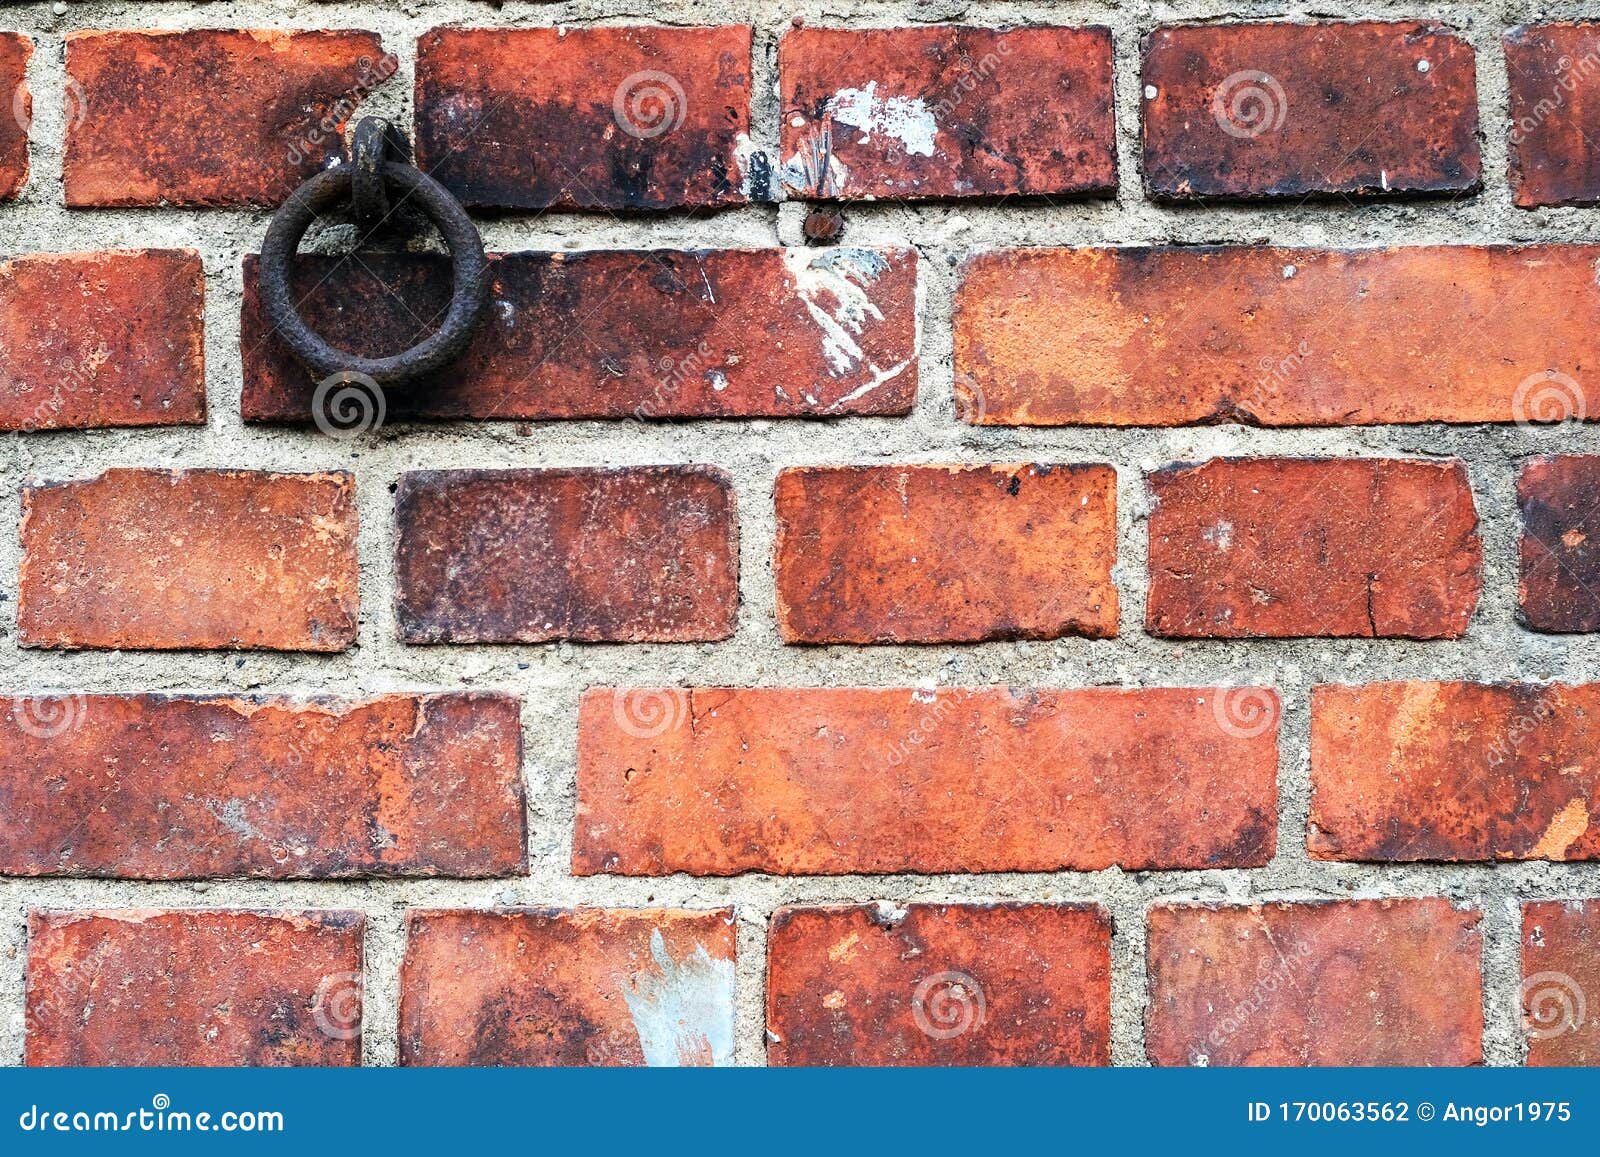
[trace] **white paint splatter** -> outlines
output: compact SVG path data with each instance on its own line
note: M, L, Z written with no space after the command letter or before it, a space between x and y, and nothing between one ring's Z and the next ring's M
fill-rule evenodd
M636 1030L647 1066L669 1067L694 1064L731 1066L734 1054L735 971L733 961L713 959L700 943L680 962L672 961L659 928L651 933L651 953L659 970L644 969L620 985Z
M883 313L870 299L866 290L887 268L887 261L882 255L870 250L838 248L819 253L800 249L787 250L785 254L786 267L809 314L823 332L823 354L835 376L842 376L861 364L864 354L854 337L862 333L869 320L883 320Z
M868 138L874 134L890 136L899 140L907 154L932 157L935 151L934 140L937 128L934 116L920 97L892 96L881 98L877 95L877 81L872 81L864 89L850 88L841 89L828 101L827 110L836 122L857 128Z

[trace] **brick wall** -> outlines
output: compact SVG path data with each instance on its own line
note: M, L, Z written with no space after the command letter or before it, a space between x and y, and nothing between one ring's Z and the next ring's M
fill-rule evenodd
M1587 420L1599 416L1600 29L1527 4L1356 5L1342 24L1263 4L895 3L706 6L593 3L244 3L14 4L0 17L0 425L7 433L0 538L0 1059L11 1063L1582 1064L1600 1060L1600 777L1594 720L1600 712L1600 466ZM475 211L494 259L490 315L458 366L413 390L341 397L306 377L262 318L256 254L273 204L342 152L338 126L358 105L412 126L419 160ZM426 245L340 262L350 230L317 232L294 273L307 320L361 354L409 345L441 311L449 269ZM843 205L843 237L808 246L810 210Z

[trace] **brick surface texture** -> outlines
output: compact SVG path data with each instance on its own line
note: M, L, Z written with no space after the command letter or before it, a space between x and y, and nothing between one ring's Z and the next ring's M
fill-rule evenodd
M574 3L79 3L0 4L0 827L0 1064L488 1066L1593 1065L1600 1059L1600 248L1600 16L1570 5L974 4ZM403 384L308 372L278 329L262 249L273 216L307 180L350 171L356 123L379 115L480 232L488 259L485 313L458 359ZM309 327L349 355L376 359L427 341L450 311L454 273L436 222L395 189L376 228L335 197L289 260L289 298Z

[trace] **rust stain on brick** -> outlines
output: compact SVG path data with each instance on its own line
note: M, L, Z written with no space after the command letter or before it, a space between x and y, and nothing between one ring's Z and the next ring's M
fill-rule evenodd
M111 911L33 912L29 916L26 1064L37 1066L321 1066L360 1064L362 940L365 917L348 911L286 912L128 909Z
M412 472L402 476L396 500L396 610L401 638L408 643L537 642L551 640L680 642L724 639L734 632L739 604L737 530L732 483L725 471L704 465L598 469Z
M354 641L357 627L356 515L353 476L348 473L296 474L215 470L180 471L113 469L92 480L28 484L23 488L18 623L20 645L45 648L344 650Z
M1267 689L1017 690L593 688L580 707L577 819L572 868L576 873L733 875L754 870L786 875L862 873L1089 870L1260 866L1273 855L1276 827L1277 697Z
M828 250L645 250L498 254L491 257L493 302L470 348L447 374L386 396L388 418L566 419L570 418L813 417L909 414L917 393L916 250L836 248ZM364 356L394 353L420 342L449 306L449 264L440 256L363 254L360 263L307 255L298 260L293 278L303 312L330 339ZM245 378L243 408L246 421L309 423L316 385L264 322L259 305L256 257L246 258L241 337Z
M808 467L781 471L776 484L778 535L775 549L779 627L784 641L826 643L936 642L1055 638L1070 634L1109 638L1117 633L1119 600L1109 573L1116 560L1116 471L1111 466L999 465L989 466Z
M1355 250L1242 247L1178 247L1001 251L968 260L955 307L956 390L966 419L979 424L1155 426L1232 422L1269 426L1544 421L1600 414L1600 289L1595 282L1600 247L1588 245L1450 246Z
M1481 174L1474 51L1468 42L1440 25L1420 22L1215 23L1158 28L1145 39L1142 82L1143 150L1146 187L1152 197L1176 201L1218 197L1257 199L1471 192L1479 187Z
M391 73L376 33L345 31L198 30L177 32L81 31L66 34L67 69L78 95L70 112L63 172L67 205L76 207L274 205L342 153L341 129L365 95Z
M1317 686L1312 697L1312 797L1308 844L1313 858L1332 860L1403 861L1588 860L1600 859L1600 770L1591 757L1600 736L1600 685L1439 683L1415 682Z
M751 26L676 28L648 26L579 28L435 29L419 39L416 72L417 146L419 164L470 207L490 209L563 208L639 210L728 205L767 199L767 162L750 146Z
M1481 1064L1483 1033L1480 912L1433 899L1264 904L1252 906L1186 905L1152 907L1148 920L1149 1003L1146 1014L1147 1053L1152 1064L1248 1066L1460 1066Z
M1114 193L1117 183L1110 30L1103 28L1030 27L1000 30L949 26L878 29L799 28L779 40L782 183L788 194L804 198L913 199L1017 195Z
M1522 1028L1528 1042L1527 1066L1580 1066L1600 1064L1600 929L1600 901L1591 899L1528 903L1522 908Z
M673 1066L731 1065L733 1057L736 935L732 908L699 911L666 909L501 909L485 911L412 911L407 917L408 941L401 977L399 1058L402 1065Z
M1106 1065L1110 1063L1110 919L1101 908L1058 904L1005 903L977 905L914 904L899 910L888 904L780 908L771 920L767 983L768 1063L774 1065Z
M1463 463L1381 459L1215 459L1198 465L1176 465L1148 475L1156 505L1149 519L1150 581L1145 627L1153 634L1170 637L1227 638L1276 637L1354 637L1455 638L1465 634L1481 590L1482 547L1471 489Z
M204 277L199 255L193 250L128 250L45 255L0 259L0 429L27 430L162 425L204 424L206 417L203 338Z
M1549 632L1600 632L1600 513L1594 498L1600 491L1600 457L1573 455L1538 458L1527 463L1518 476L1517 493L1521 518L1519 584L1519 609L1522 622L1533 630Z
M518 701L508 696L483 693L392 695L357 702L18 693L0 714L0 871L17 876L84 876L142 879L193 879L238 876L279 879L415 876L493 877L519 874L526 866Z
M29 175L28 132L32 114L31 94L26 81L26 70L33 51L32 40L18 33L0 31L0 202L14 199L26 183Z
M1556 22L1511 29L1503 40L1510 91L1509 176L1516 205L1525 208L1549 206L1585 206L1600 203L1600 149L1594 145L1600 134L1600 22Z

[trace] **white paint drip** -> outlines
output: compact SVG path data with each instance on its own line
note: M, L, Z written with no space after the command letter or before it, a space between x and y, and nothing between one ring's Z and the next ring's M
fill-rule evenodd
M785 252L785 265L809 314L823 333L822 351L835 377L849 373L862 362L864 355L856 339L870 320L883 320L882 312L870 299L866 290L887 267L885 257L869 250L839 248L819 253L796 248ZM868 365L873 374L881 373L876 365Z
M847 88L839 90L828 102L827 109L837 123L849 125L860 130L869 138L874 134L890 136L899 140L907 154L932 157L935 150L934 142L937 126L932 113L920 97L903 96L877 97L877 81L872 81L865 89Z
M734 1057L735 971L733 961L713 959L700 943L680 962L672 961L659 928L651 934L651 952L659 971L644 969L620 985L648 1066L671 1067L696 1063L730 1067Z

